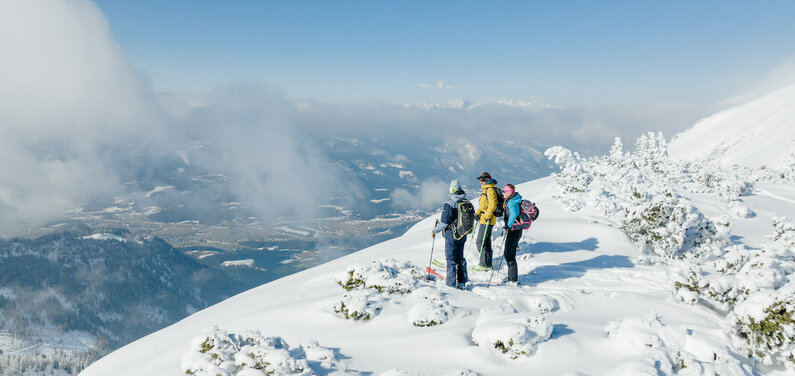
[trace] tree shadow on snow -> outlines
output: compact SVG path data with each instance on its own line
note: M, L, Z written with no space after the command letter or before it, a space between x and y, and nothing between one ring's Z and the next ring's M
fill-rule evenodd
M587 271L591 269L630 268L634 267L634 265L627 256L617 255L601 255L588 260L561 264L559 265L546 265L536 268L531 275L526 275L520 276L520 283L536 285L547 281L581 277Z
M565 324L556 324L554 325L553 326L553 330L550 339L556 339L566 335L572 334L575 332Z
M599 242L598 239L591 237L579 242L556 243L548 242L538 242L536 243L520 242L517 254L531 253L558 252L571 252L580 250L595 251L598 247Z

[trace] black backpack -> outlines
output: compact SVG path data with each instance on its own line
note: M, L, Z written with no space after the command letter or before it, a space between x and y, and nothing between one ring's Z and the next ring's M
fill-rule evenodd
M456 240L459 240L465 236L473 230L475 221L475 211L474 207L470 201L465 199L457 202L456 205L457 214L455 219L450 226L453 231L453 235Z
M495 190L495 193L497 197L497 205L492 214L496 217L502 217L504 213L504 198L500 190L499 190L495 187L489 187ZM488 197L484 191L482 194L487 196L487 200L488 202Z

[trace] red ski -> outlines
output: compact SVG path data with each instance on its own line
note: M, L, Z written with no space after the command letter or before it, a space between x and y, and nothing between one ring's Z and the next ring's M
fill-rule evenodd
M436 276L442 280L444 280L444 277L435 271L431 268L430 267L426 267L426 271Z

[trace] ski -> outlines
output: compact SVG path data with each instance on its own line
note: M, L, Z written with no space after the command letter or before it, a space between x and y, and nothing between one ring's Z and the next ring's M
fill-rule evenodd
M491 268L487 268L479 266L480 265L470 266L468 264L467 269L469 271L480 272L484 272L491 271ZM440 260L434 259L433 258L432 264L440 268L446 268L446 262Z

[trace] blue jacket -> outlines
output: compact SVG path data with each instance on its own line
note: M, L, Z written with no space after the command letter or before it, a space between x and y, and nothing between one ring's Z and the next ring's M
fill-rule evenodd
M450 195L449 200L444 204L440 222L433 230L434 233L438 233L443 231L455 220L457 215L456 210L456 203L461 200L467 197L463 190L459 190L459 191L455 193Z
M505 205L507 209L505 212L507 216L506 226L510 229L513 225L518 216L520 215L522 198L518 192L516 192L507 198L506 197Z

